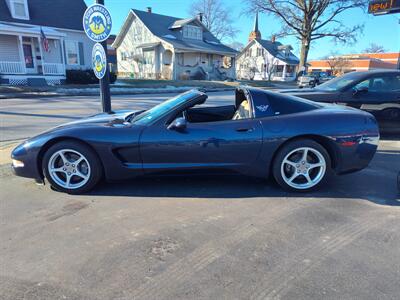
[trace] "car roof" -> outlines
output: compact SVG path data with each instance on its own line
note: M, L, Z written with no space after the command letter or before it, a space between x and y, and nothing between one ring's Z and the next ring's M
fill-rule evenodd
M268 106L271 106L270 99L278 97L284 98L288 101L287 104L292 104L310 105L316 108L322 107L319 104L313 101L297 97L292 95L284 94L278 92L247 86L240 86L236 88L236 96L238 92L242 92L251 103L251 107L252 107L255 118L264 117L264 110L268 109ZM240 105L241 100L236 99L236 106Z
M361 76L365 76L373 74L400 74L400 70L390 69L392 70L386 69L373 69L375 70L361 71L354 71L346 74L358 74Z

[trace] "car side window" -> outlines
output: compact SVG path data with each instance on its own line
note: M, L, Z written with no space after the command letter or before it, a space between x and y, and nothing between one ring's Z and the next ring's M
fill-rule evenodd
M364 81L361 82L354 87L357 89L361 89L367 87L369 91L374 92L383 92L396 91L400 91L400 75L395 76L391 75L387 75L385 76L381 76L373 77Z
M364 88L368 88L369 90L370 84L371 79L366 79L368 80L365 80L357 84L355 87L357 90L360 90Z

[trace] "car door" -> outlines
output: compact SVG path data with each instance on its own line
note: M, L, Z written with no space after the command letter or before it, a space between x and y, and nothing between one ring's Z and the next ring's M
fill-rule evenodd
M388 74L375 75L355 85L345 96L346 99L351 98L347 103L353 106L372 113L376 117L381 128L386 131L400 130L400 75L396 73Z
M254 119L243 119L239 120L234 120L198 123L187 123L187 128L183 131L179 131L168 129L164 123L148 127L143 131L140 142L140 149L145 173L173 170L188 170L211 169L237 170L240 171L255 163L262 145L262 127L259 121Z

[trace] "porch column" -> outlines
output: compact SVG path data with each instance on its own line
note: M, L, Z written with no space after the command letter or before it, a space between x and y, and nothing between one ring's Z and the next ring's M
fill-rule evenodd
M42 73L44 75L45 75L44 56L43 57L42 42L42 38L40 37L38 37L39 46L41 59Z
M176 54L174 50L172 53L172 80L176 80Z
M24 55L23 48L22 36L20 35L18 35L19 52L19 56L20 56L22 62L23 72L24 73L26 74L27 72L26 68L25 59Z
M61 52L62 61L63 65L63 70L65 76L66 74L66 63L65 59L66 55L64 47L64 39L60 38L59 40Z
M231 67L233 71L232 74L233 79L236 79L236 61L235 57L231 57Z
M285 81L286 75L286 66L288 65L284 64L282 77Z

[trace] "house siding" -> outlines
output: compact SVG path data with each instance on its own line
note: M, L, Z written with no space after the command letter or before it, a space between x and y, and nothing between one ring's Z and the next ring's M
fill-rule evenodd
M263 64L272 64L276 66L275 67L288 65L287 63L277 58L270 54L267 50L257 43L255 43L249 47L242 52L237 58L236 69L237 79L251 79L251 67L255 68L253 80L264 80L268 79L268 73L263 70ZM287 74L285 78L282 78L283 72L277 72L275 70L271 78L273 80L284 80L288 81L295 80L296 75L294 71ZM264 53L264 56L258 55L257 56L258 52ZM246 55L247 50L250 55Z
M43 49L42 48L43 56L43 62L46 63L62 63L62 51L61 44L59 40L51 39L49 39L49 52L47 52Z
M0 61L6 61L13 62L20 61L19 49L18 44L18 38L17 36L5 35L0 35Z
M75 32L67 30L57 29L59 31L66 34L65 41L69 40L71 41L75 41L79 43L82 43L84 56L83 62L84 62L81 66L80 62L78 65L68 65L66 61L66 69L90 69L92 68L91 63L91 55L92 49L95 43L88 38L84 32Z
M120 46L118 47L117 51L118 73L123 77L128 77L132 75L135 77L140 77L143 70L144 69L148 72L155 73L159 67L155 67L150 70L144 65L138 62L133 60L133 57L143 57L142 49L136 47L141 44L158 42L159 40L144 26L140 20L135 17L132 21L126 34ZM160 57L158 46L155 50L154 59L155 63L160 61L159 55Z

